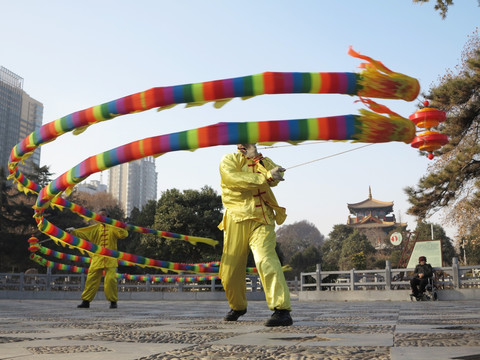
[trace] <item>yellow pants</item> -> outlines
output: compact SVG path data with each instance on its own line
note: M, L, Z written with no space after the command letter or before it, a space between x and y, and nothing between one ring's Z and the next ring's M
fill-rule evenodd
M224 241L222 258L219 272L229 305L234 310L243 310L247 308L246 289L246 267L249 247L253 254L255 262L265 293L267 304L270 310L279 309L291 310L290 296L281 265L275 250L276 240L276 235L274 231L274 225L265 225L252 220L247 220L235 223L227 213L224 219Z
M118 295L116 273L116 268L104 268L89 270L86 281L84 290L82 294L82 300L85 300L91 302L94 298L99 288L104 269L105 271L104 286L104 290L105 296L108 301L114 302L118 302Z

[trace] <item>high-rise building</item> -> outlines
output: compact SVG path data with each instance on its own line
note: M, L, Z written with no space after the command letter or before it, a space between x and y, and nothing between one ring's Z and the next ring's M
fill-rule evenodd
M81 192L87 193L90 194L94 194L103 192L107 193L107 185L106 185L100 182L102 181L96 180L92 180L85 183L81 183L76 186L75 185L75 190Z
M2 66L0 69L0 166L5 170L5 174L8 174L8 163L10 154L13 147L31 133L41 127L43 116L43 104L29 96L23 89L23 78L10 71ZM37 148L34 152L24 163L19 166L22 172L28 174L33 172L33 164L40 166L40 148Z
M108 192L112 194L114 198L118 200L126 215L129 216L131 211L136 207L140 210L150 200L156 200L157 196L157 174L155 170L155 161L153 157L148 157L116 166L109 170L109 181Z

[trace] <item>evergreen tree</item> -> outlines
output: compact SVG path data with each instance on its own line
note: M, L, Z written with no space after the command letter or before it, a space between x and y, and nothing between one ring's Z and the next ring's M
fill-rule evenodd
M434 7L435 10L439 11L442 18L445 19L448 11L448 7L454 5L453 0L436 0L436 3ZM429 2L431 0L413 0L413 2L417 3L421 3L421 4Z
M329 233L328 238L324 243L322 247L323 261L322 266L322 270L329 271L339 270L339 262L342 249L344 241L353 233L354 229L346 225L338 224L333 226L333 230Z
M41 167L33 163L32 164L33 172L31 173L25 174L27 178L34 182L42 188L48 185L52 180L52 178L54 174L50 172L50 168L46 165Z
M365 235L356 230L354 230L342 243L339 261L340 269L347 270L354 268L365 269L371 265L375 258L367 259L367 255L375 254L375 249Z
M287 279L294 279L295 276L299 276L301 272L313 272L316 268L316 264L321 264L322 260L321 250L315 245L311 245L300 253L300 251L295 254L291 257L290 264L293 269L293 271L285 273Z
M150 200L143 206L141 211L135 207L131 212L129 217L126 221L130 224L147 228L154 228L155 216L157 201L155 200ZM137 232L132 231L127 238L118 242L118 249L128 253L148 256L149 251L145 249L149 247L142 243L142 237L152 238L153 244L155 244L155 237L151 235L147 237L147 236ZM143 273L144 271L138 267L119 267L119 272L138 273ZM148 271L151 272L150 268Z
M454 5L454 4L453 0L435 0L435 4L434 9L438 11L439 11L441 17L444 19L446 18L449 7ZM413 0L414 3L419 3L421 4L429 2L431 0ZM477 0L479 5L480 7L480 0Z
M336 224L330 233L328 239L322 247L323 260L322 265L322 270L330 271L337 270L349 270L353 268L371 268L376 260L374 256L376 252L366 236L350 226L342 224Z
M151 235L142 235L140 250L147 253L138 254L158 259L175 262L190 263L216 261L220 260L222 249L222 232L217 228L222 219L222 211L223 207L220 196L210 187L206 186L199 190L186 190L182 192L176 189L171 189L163 192L157 203L153 228L160 230L195 236L211 238L220 241L216 247L201 243L193 245L185 241L164 239Z
M0 168L0 247L2 250L0 253L0 272L9 271L16 272L25 270L34 265L29 259L28 243L27 240L32 234L37 236L41 233L37 230L33 215L33 211L32 207L36 198L33 194L28 195L18 191L16 187L11 185L7 180L3 168Z
M449 143L436 152L438 156L436 162L431 165L430 172L420 179L416 187L410 187L405 189L412 207L407 211L422 220L440 209L448 209L448 218L445 219L446 223L457 227L460 237L466 237L480 238L480 88L480 38L477 30L469 39L463 51L461 64L454 71L450 70L441 78L439 84L432 87L425 97L430 100L430 106L445 111L447 115L447 120L439 126L440 131L449 136Z

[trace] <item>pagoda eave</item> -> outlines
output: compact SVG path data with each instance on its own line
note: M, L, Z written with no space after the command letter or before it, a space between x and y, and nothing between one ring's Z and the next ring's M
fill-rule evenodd
M386 223L368 222L370 223L353 223L348 225L355 228L392 228L397 226L401 226L403 224L390 222Z

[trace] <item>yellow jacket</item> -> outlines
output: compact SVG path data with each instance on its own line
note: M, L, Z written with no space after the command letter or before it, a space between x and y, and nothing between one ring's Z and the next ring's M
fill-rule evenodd
M280 182L273 179L270 170L277 166L273 161L268 158L263 158L259 161L252 160L239 153L231 153L224 156L220 164L220 169L222 193L222 201L226 210L224 216L228 213L237 222L250 219L266 224L274 224L275 221L279 226L286 220L286 212L285 208L279 206L271 189ZM223 230L223 221L218 227Z
M89 241L97 245L113 250L117 250L117 240L122 239L128 236L128 232L124 229L101 223L100 223L86 227L75 229L71 233L76 236ZM112 267L116 268L118 264L118 260L114 258L111 258L95 254L92 254L92 261L89 268L92 270Z

